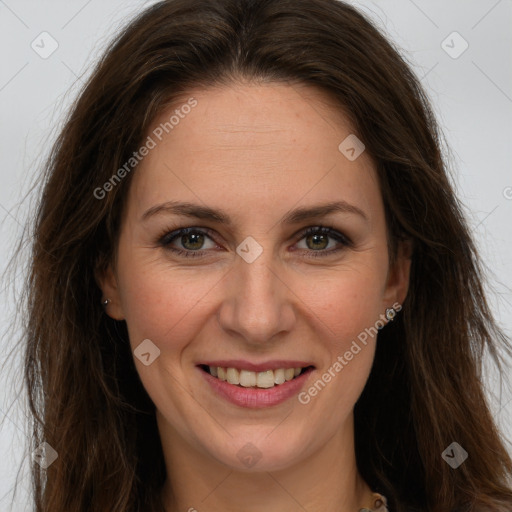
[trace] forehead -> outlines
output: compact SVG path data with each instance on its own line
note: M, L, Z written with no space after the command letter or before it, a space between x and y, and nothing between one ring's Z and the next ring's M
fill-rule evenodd
M362 207L377 209L380 198L373 163L365 153L352 162L339 149L340 144L354 133L342 109L323 93L312 87L282 84L238 84L218 87L192 89L182 96L154 120L146 136L153 139L155 146L137 167L131 189L132 201L146 209L158 201L166 201L177 196L209 204L213 201L224 206L240 204L233 200L235 196L246 206L294 205L302 200L325 201L341 199L358 203Z
M342 132L351 133L350 125L340 106L335 104L329 97L315 88L308 86L277 83L261 84L245 83L191 90L185 95L174 101L173 105L156 118L153 124L154 129L163 129L163 144L175 142L175 148L192 135L199 135L202 139L202 146L195 149L238 151L262 150L260 152L274 152L281 153L284 149L299 153L307 151L316 145L328 146L337 140ZM180 120L175 115L173 122L177 123L168 134L164 126L171 118L173 113L190 110L185 107L192 97L198 104L186 114L181 113Z

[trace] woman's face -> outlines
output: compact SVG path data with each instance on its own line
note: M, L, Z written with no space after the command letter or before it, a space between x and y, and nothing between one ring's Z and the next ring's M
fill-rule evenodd
M106 311L114 318L126 320L135 363L142 382L155 405L163 443L174 443L235 468L269 470L284 468L320 450L335 434L351 432L352 411L370 373L376 341L375 328L381 325L385 310L405 300L410 262L400 251L396 264L390 269L383 204L373 163L353 137L350 125L328 99L315 89L278 84L264 85L247 84L195 90L156 120L148 134L153 146L135 169L120 235L117 264L102 280L103 295L112 300ZM228 371L231 381L241 378L245 386L227 383L204 371L207 365L236 368ZM309 369L296 379L275 385L291 374L282 370L297 367ZM254 380L263 387L254 389Z

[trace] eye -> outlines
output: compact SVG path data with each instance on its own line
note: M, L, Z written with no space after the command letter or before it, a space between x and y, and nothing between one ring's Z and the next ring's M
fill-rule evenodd
M183 228L166 234L160 239L159 244L163 246L167 249L181 256L192 257L202 256L205 249L211 249L217 246L210 236L206 233L210 231L198 228ZM205 242L209 240L211 245L205 247Z
M335 229L330 227L320 226L312 227L301 233L301 237L297 246L298 249L307 251L311 257L319 257L328 256L353 245L350 239ZM305 247L299 247L303 240Z
M209 249L214 249L219 247L214 241L211 235L212 231L206 228L193 227L177 229L171 232L166 232L158 241L159 245L170 251L178 256L189 257L204 257ZM330 227L320 226L315 226L307 229L299 234L297 238L298 242L294 251L298 250L304 253L306 257L325 257L333 254L353 245L350 239L338 231ZM305 248L300 246L303 240L305 244Z

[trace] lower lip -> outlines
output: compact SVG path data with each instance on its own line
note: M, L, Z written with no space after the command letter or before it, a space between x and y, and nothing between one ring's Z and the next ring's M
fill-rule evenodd
M312 372L314 368L310 368L305 372L291 380L267 389L261 388L243 388L218 379L202 369L198 367L198 369L216 393L230 402L238 406L255 409L264 408L280 404L292 397L298 394L301 389Z

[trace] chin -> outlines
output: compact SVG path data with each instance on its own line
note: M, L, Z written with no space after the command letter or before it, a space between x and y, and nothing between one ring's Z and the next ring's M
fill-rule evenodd
M244 436L236 439L230 438L227 445L222 449L211 453L213 457L223 464L236 471L252 473L283 470L299 462L301 456L304 456L303 451L303 447L308 445L308 443L301 442L297 439L290 439L290 437L280 436L276 435L272 438L267 438L261 436Z

